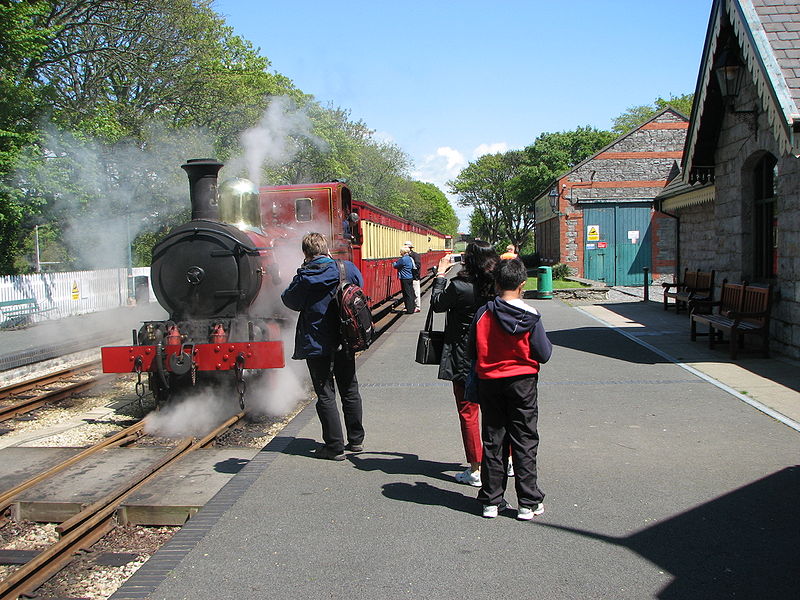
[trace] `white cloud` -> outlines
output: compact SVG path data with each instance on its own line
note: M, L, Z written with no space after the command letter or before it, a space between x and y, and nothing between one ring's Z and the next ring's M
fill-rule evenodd
M482 143L473 150L472 156L474 160L486 154L493 154L506 152L509 148L507 142L496 142L492 143Z
M430 154L425 156L412 174L417 179L421 181L433 183L443 190L446 190L446 182L456 177L467 164L467 161L461 152L448 146L438 147L435 154Z
M425 155L418 163L417 167L412 173L412 177L421 181L432 183L444 191L460 220L459 231L466 232L469 227L469 215L472 209L461 207L457 204L456 196L447 193L447 181L456 178L469 162L461 151L448 146L441 146L432 154ZM472 152L472 159L475 160L483 155L509 151L507 142L480 143Z
M469 210L457 205L455 196L447 192L447 181L454 179L468 163L464 155L459 151L448 146L443 146L436 149L434 154L425 155L411 175L417 180L434 184L446 194L460 221L459 231L467 231L469 226Z

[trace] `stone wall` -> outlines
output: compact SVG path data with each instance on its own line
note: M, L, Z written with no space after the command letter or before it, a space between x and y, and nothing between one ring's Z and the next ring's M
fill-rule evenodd
M681 268L716 269L718 284L726 277L729 281L754 280L753 226L752 222L753 190L752 169L756 162L768 152L777 158L776 209L778 236L778 276L772 283L775 291L775 301L772 312L772 350L796 358L800 357L800 161L792 155L782 156L765 113L760 110L756 129L751 114L725 112L715 158L715 202L686 208L679 211ZM751 83L742 89L735 110L748 110L759 103Z

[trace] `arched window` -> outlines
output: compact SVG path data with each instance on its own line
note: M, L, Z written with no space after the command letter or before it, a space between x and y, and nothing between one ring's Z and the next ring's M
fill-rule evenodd
M753 273L755 278L762 279L774 278L777 274L778 243L777 236L776 196L775 189L777 166L777 159L768 153L755 164L753 176L754 187L753 192L753 242L754 258Z

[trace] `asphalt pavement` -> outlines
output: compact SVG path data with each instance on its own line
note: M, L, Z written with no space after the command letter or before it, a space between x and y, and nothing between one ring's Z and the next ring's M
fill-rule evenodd
M688 318L664 313L656 303L574 307L557 300L530 302L541 311L555 349L540 378L540 484L545 493L545 513L531 522L518 522L512 510L495 519L482 519L475 489L452 479L465 465L450 383L436 380L436 368L413 362L414 347L426 313L405 316L361 358L359 370L367 434L364 451L341 462L321 461L310 456L321 437L313 405L306 408L111 598L118 600L133 598L211 600L275 597L316 598L515 598L582 599L797 598L800 527L800 437L792 411L800 406L796 383L788 376L778 383L768 373L785 373L791 362L746 358L740 365L727 361L724 346L713 352L688 341ZM780 412L764 403L774 390L768 381L784 390ZM719 373L716 380L700 368Z

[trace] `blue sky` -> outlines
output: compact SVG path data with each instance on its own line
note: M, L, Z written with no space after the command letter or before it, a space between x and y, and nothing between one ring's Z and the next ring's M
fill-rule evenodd
M586 125L609 129L614 118L631 106L651 103L656 97L693 92L712 0L528 0L475 1L471 0L432 0L324 2L317 0L278 3L271 0L215 0L214 6L238 35L251 41L272 63L272 67L323 104L346 108L382 136L395 142L413 158L415 178L435 183L445 190L445 182L482 153L525 147L543 132L563 131ZM465 211L457 209L465 230Z

